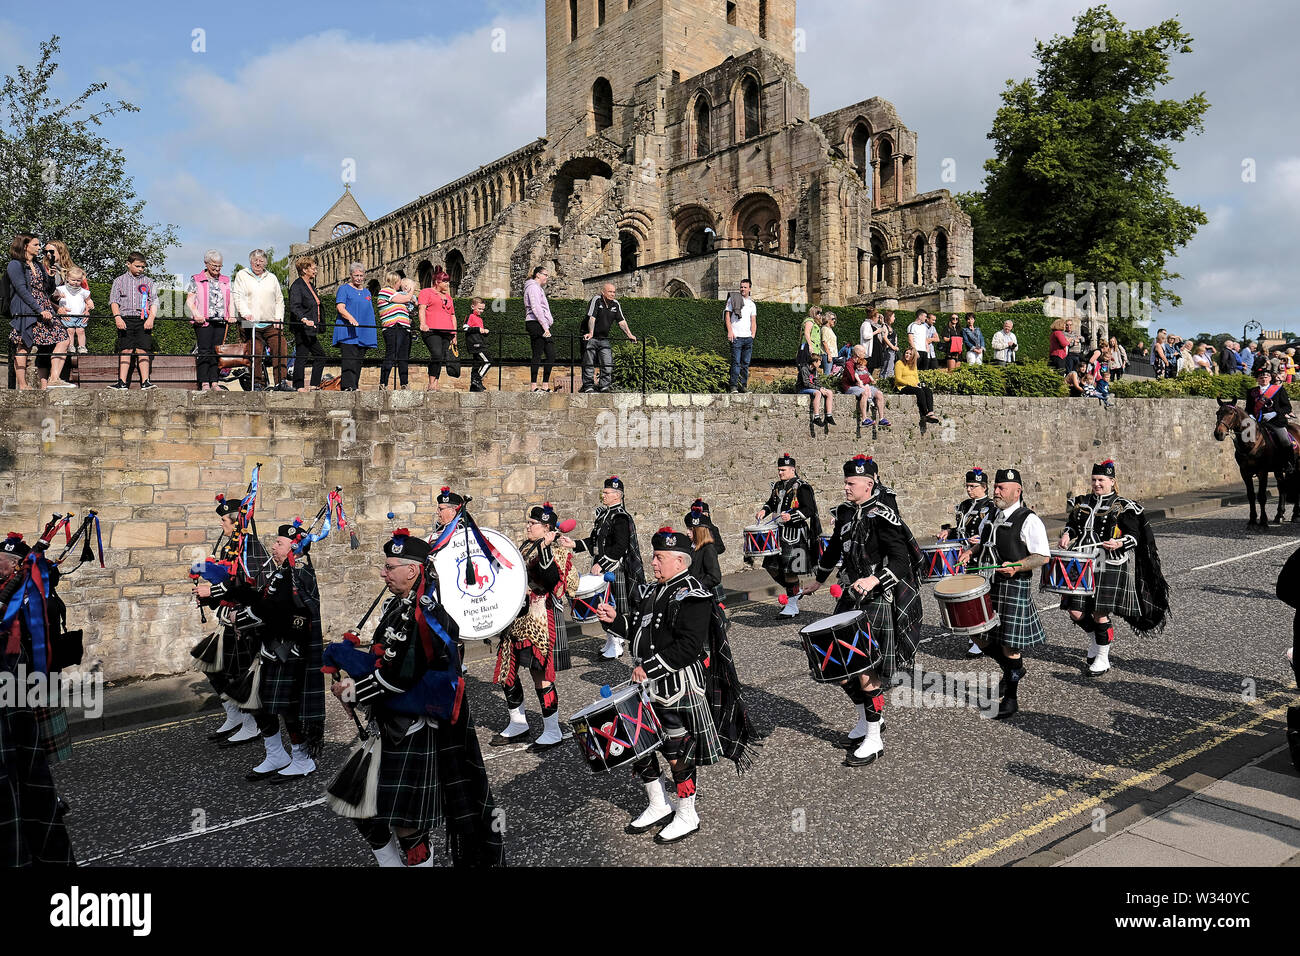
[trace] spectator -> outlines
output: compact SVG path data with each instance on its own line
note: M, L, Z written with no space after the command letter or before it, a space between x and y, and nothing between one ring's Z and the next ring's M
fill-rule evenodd
M1081 363L1083 345L1081 336L1074 328L1074 320L1067 318L1064 322L1064 333L1068 341L1066 360L1066 370L1077 369Z
M78 268L73 261L67 245L62 240L50 240L45 243L45 250L47 271L52 271L56 287L66 287L73 290L80 289L85 295L76 297L84 300L86 307L84 312L75 314L70 311L63 321L64 327L69 330L71 339L67 353L87 354L88 350L85 341L86 318L95 306L90 299L90 287L84 271ZM77 270L78 276L74 282L70 277L71 270ZM68 320L81 316L80 323ZM64 298L56 289L59 299ZM53 251L53 258L49 255Z
M1224 375L1229 375L1236 374L1238 369L1238 357L1234 347L1235 343L1230 339L1224 341L1218 358L1219 372Z
M946 353L946 370L955 371L962 358L964 347L964 335L959 317L955 314L950 317L943 339L943 346Z
M120 390L128 390L131 364L137 362L142 390L155 388L150 379L151 358L154 348L152 332L157 310L155 289L151 280L144 276L146 261L140 253L130 253L127 258L127 272L115 279L110 291L110 309L118 329L116 350L119 354L119 380L108 388Z
M968 364L975 365L983 364L983 359L985 347L985 342L982 330L977 327L975 314L967 312L965 316L965 328L961 331L966 352L966 360Z
M1213 348L1204 343L1195 346L1193 357L1193 367L1196 369L1202 369L1213 374L1215 371L1212 361L1212 356Z
M540 266L533 270L532 277L525 283L524 298L526 313L525 327L530 337L531 347L531 361L530 365L531 391L551 391L549 381L554 361L554 344L551 332L553 319L544 287L549 279L549 272ZM537 383L539 366L542 370L542 384Z
M810 307L808 314L801 326L801 337L800 352L807 351L810 355L819 360L822 352L821 341L822 328L824 324L822 309L815 305ZM796 362L800 361L797 356Z
M380 375L380 390L387 390L391 371L396 368L401 390L409 389L408 377L409 361L412 335L410 325L411 314L415 306L416 295L401 290L402 277L393 271L385 275L384 284L379 291L375 303L385 344L385 352Z
M204 254L204 271L194 275L186 286L187 297L186 305L195 329L197 348L195 363L197 387L201 391L207 391L216 386L219 378L220 362L217 348L225 342L229 322L235 317L232 282L230 278L221 274L223 258L217 250L210 250Z
M1281 372L1284 364L1282 350L1279 348L1275 348L1270 353L1269 359L1270 367L1274 382L1281 382Z
M480 297L475 297L472 301L470 314L466 324L466 341L472 364L471 371L470 392L487 391L482 379L492 365L487 353L487 344L484 337L491 332L484 327L482 317L486 307L486 301Z
M814 425L834 425L833 410L833 393L831 389L821 386L817 379L817 364L813 357L801 349L796 362L797 381L796 386L797 394L811 396L812 421Z
M251 372L254 391L267 385L264 352L269 352L274 372L277 390L287 391L292 390L286 376L287 352L283 332L285 303L283 290L277 277L267 269L267 256L264 250L256 249L249 253L249 269L237 272L230 283L235 307L240 320L241 341L252 342Z
M1129 363L1128 353L1113 335L1109 340L1110 351L1111 355L1110 370L1111 380L1116 381L1121 378Z
M67 273L76 266L71 257L68 246L60 240L48 240L44 247L47 265L54 275L59 285L67 284ZM84 272L82 286L88 291L90 286L84 281Z
M338 345L341 355L341 391L354 391L358 390L363 358L366 350L377 346L377 332L371 292L365 285L365 268L359 261L350 264L350 282L340 285L336 294L336 306L337 316L333 333L333 344Z
M866 317L860 327L859 334L859 344L863 346L866 352L868 360L868 368L874 373L878 371L882 364L883 352L879 342L881 325L879 313L874 307L868 307ZM851 349L847 342L846 347L851 358ZM846 350L841 348L841 355Z
M1169 361L1166 347L1168 340L1166 329L1159 329L1151 349L1151 362L1156 379L1160 379L1170 377Z
M903 353L903 357L896 365L894 371L894 380L899 392L915 396L921 423L938 423L941 419L933 412L933 393L929 386L920 383L918 356L915 348L909 348Z
M916 351L920 369L925 370L931 368L930 359L931 350L930 337L933 328L926 310L920 308L916 314L914 320L906 329L911 347Z
M1052 322L1049 338L1049 365L1054 368L1064 373L1071 371L1067 366L1067 359L1070 342L1066 320L1057 319Z
M70 336L61 321L55 320L56 310L61 311L49 298L53 290L51 273L38 261L42 243L29 233L20 233L13 240L6 272L10 287L11 343L14 349L18 386L20 390L27 390L26 356L32 349L43 346L52 346L50 379L41 383L43 388L74 387L60 379Z
M1282 371L1284 383L1291 383L1295 381L1296 370L1295 351L1295 347L1290 347L1285 350Z
M620 303L617 299L615 284L606 282L601 294L592 298L589 305L583 338L584 342L582 367L583 383L581 392L611 392L613 388L613 353L609 333L616 323L627 339L635 343L636 337L631 333ZM601 367L599 390L596 385L595 368L598 359Z
M824 374L831 374L833 366L838 359L840 351L834 329L836 324L837 318L834 312L828 312L823 316L822 339L822 365Z
M323 376L325 353L318 336L321 322L321 303L314 285L319 266L309 257L302 257L295 262L297 277L290 287L288 306L291 329L294 335L295 351L292 384L299 391L319 389ZM305 385L306 362L310 358L312 365L312 372L309 387Z
M1252 341L1247 341L1239 354L1239 363L1242 374L1253 374L1254 363L1256 356L1255 348L1256 344Z
M1176 367L1176 375L1181 375L1187 372L1193 371L1196 367L1190 341L1182 341L1177 354Z
M729 382L729 393L746 393L757 323L757 308L752 296L752 281L746 277L740 284L740 291L729 294L724 311L726 330L731 350L731 370Z
M1169 336L1165 343L1166 366L1176 375L1177 373L1177 366L1181 349L1182 339L1177 336Z
M1018 348L1018 340L1013 330L1014 326L1013 320L1007 318L998 332L994 333L992 344L994 352L993 360L997 364L1013 364L1016 359L1016 352Z
M841 388L844 393L857 396L857 413L860 417L864 426L871 426L874 420L867 415L868 404L874 401L877 418L881 427L890 427L890 422L885 416L885 406L883 393L873 384L873 380L867 368L865 352L860 345L854 347L852 356L841 373Z
M894 369L899 351L899 345L895 327L896 321L895 311L891 309L885 312L881 330L880 339L884 349L884 355L880 366L881 379L893 377Z
M429 390L438 390L443 366L456 344L457 326L454 302L450 289L450 275L440 268L433 277L433 287L422 290L419 294L419 324L422 339L430 353L427 369Z
M93 310L94 304L85 279L84 271L73 265L64 273L65 283L59 286L56 291L61 309L65 312L62 322L70 337L68 353L87 354L86 337L87 317Z

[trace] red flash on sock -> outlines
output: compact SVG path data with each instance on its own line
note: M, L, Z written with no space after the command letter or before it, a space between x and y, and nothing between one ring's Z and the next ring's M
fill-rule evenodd
M428 860L430 856L430 852L427 840L425 840L405 852L405 856L406 866L416 866Z
M678 783L676 787L678 799L684 799L694 796L696 788L693 778L688 780Z
M884 701L884 694L874 694L868 698L869 707L876 713L880 713L883 711Z

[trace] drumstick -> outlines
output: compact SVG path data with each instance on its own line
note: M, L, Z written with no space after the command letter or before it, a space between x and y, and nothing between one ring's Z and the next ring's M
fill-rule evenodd
M997 570L1003 568L1018 568L1023 566L1019 563L1004 565L997 565L970 567L965 569L967 572L989 570Z

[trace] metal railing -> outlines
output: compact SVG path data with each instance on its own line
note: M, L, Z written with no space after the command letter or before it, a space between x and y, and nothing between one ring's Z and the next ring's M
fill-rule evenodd
M531 368L534 363L530 353L532 337L529 333L491 330L487 335L487 354L496 369L498 390L503 387L505 368ZM567 368L570 391L577 391L583 365L585 339L577 332L550 336L553 343L564 346L563 355L557 346L552 370ZM229 360L242 358L248 364L251 377L253 355L233 355L215 350L199 351L196 338L194 347L186 351L153 350L147 353L147 358L197 358L201 355ZM363 368L382 368L388 359L382 325L365 323L354 327L376 330L377 346L369 347L360 360ZM133 354L133 350L89 350L85 353L76 353L70 349L65 353L64 378L69 379L72 358L92 357L120 359ZM285 345L284 358L285 364L298 360L294 330L301 325L287 320L276 327ZM9 389L17 388L17 349L9 337L4 336ZM26 351L26 363L48 368L55 346L35 346ZM648 387L646 338L639 338L640 368L636 377L641 395L646 395ZM466 343L466 329L458 328L455 334L463 375L473 357ZM160 323L182 324L196 330L196 325L188 318L156 315L152 332L156 332ZM335 323L317 326L317 338L323 347L337 348L331 344ZM77 317L109 324L115 336L118 330L112 314L92 313ZM256 364L263 378L267 365L275 365L275 358L265 349L256 356ZM251 341L238 337L229 343L231 329L239 331L239 321L228 323L223 345L251 345ZM427 366L427 353L409 355L406 366ZM327 353L323 359L326 366L341 366L342 356ZM423 343L422 332L413 329L410 333L412 347ZM508 342L527 342L528 348L507 350ZM314 362L309 352L300 357L309 368ZM258 328L256 341L260 346L262 330ZM539 369L547 364L544 358L537 362ZM71 342L73 329L65 328ZM63 316L56 316L54 321L61 323ZM259 382L251 382L255 389Z

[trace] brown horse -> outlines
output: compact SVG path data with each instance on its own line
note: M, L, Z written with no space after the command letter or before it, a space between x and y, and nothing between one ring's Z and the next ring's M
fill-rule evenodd
M1284 519L1287 499L1293 504L1291 522L1300 522L1300 480L1294 470L1295 455L1291 449L1279 449L1266 435L1266 430L1234 402L1218 399L1219 405L1213 436L1218 441L1223 441L1232 432L1236 460L1247 492L1250 508L1248 527L1258 526L1266 530L1269 524L1266 511L1268 494L1268 475L1272 471L1278 486L1278 506L1273 523L1280 524ZM1259 483L1258 497L1255 488L1255 478ZM1259 504L1258 519L1256 509L1257 496Z

